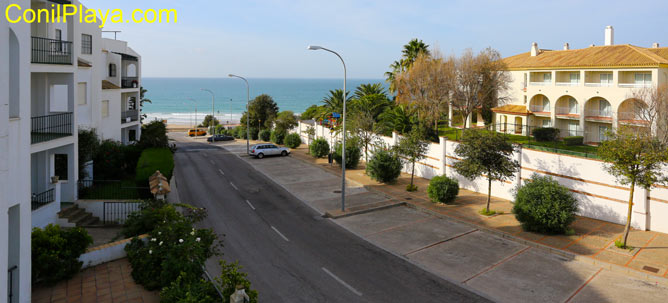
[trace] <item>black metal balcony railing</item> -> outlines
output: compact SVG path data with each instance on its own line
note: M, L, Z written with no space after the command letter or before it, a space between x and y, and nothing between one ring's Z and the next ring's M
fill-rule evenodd
M18 266L14 265L8 269L8 303L12 303L14 302L13 298L14 294L13 295L14 285L14 271L18 269Z
M48 190L38 194L33 194L31 200L31 207L33 211L45 205L54 201L55 201L54 194L54 189L50 189Z
M126 111L123 111L121 117L121 123L126 123L136 121L138 120L138 110L130 110Z
M73 134L72 119L73 112L33 117L31 119L31 144L33 144L48 141L63 137L70 136Z
M32 37L32 44L31 63L57 64L72 64L72 42L38 37Z
M121 88L138 88L139 86L138 77L122 77L121 82Z

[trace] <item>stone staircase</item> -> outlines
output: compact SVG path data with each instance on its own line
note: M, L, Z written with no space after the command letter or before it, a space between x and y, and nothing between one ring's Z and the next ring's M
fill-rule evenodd
M59 218L65 219L70 223L74 224L78 227L83 227L102 226L102 222L99 218L94 216L90 213L85 211L85 209L79 208L76 204L74 205L62 210L58 214Z

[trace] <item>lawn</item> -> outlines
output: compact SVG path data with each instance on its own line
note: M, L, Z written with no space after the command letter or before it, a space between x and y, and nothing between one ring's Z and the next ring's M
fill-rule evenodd
M173 155L170 149L166 148L150 148L143 151L137 163L135 180L139 183L148 183L148 178L158 170L169 180L171 177L174 166L174 162Z
M592 158L598 158L597 153L598 147L594 146L584 145L569 146L564 144L563 141L551 142L543 142L535 141L533 137L529 137L525 136L508 134L507 136L509 140L515 143L520 144L527 148L531 148L551 152L582 156ZM445 126L439 126L439 136L445 137L449 140L455 141L459 141L462 135L462 129L456 128L452 128Z
M134 179L127 179L123 180L111 181L85 180L79 181L79 199L146 199L151 197L148 187L138 187L136 184Z

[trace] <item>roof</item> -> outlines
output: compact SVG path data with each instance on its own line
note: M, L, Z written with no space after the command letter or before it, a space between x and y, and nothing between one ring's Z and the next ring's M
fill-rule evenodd
M492 107L492 111L496 113L502 113L516 115L527 115L531 114L531 112L527 110L526 106L524 105L517 105L509 104L501 106L493 108Z
M81 67L91 67L93 66L89 63L83 60L79 59L78 60L78 66Z
M116 85L111 82L106 80L102 80L102 89L120 89L120 87Z
M561 50L539 50L538 55L533 56L528 52L505 58L503 60L509 70L540 69L594 68L655 67L668 67L668 48L646 48L635 46L628 44L623 45L595 46L581 49Z
M169 182L165 176L161 174L158 169L154 174L149 177L149 182L150 192L154 195L164 195L170 192L171 190Z

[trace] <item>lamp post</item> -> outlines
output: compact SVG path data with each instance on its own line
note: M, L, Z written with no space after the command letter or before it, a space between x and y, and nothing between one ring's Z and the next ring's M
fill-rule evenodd
M215 104L215 96L214 92L208 89L202 88L200 89L203 91L205 91L211 94L212 96L212 110L211 119L209 125L210 126L212 130L211 133L214 134L215 130L214 124L215 118L214 112L215 110L214 102Z
M319 46L308 45L307 50L323 50L335 54L341 61L343 65L344 74L343 89L343 102L342 125L342 178L341 201L341 210L345 212L345 175L346 153L346 122L345 124L346 118L346 76L347 72L345 63L341 56L336 52L326 48Z
M249 145L250 133L249 129L250 127L250 123L249 100L249 85L247 79L238 75L230 74L228 76L242 79L246 84L247 88L247 103L246 107L247 111L247 154L249 154Z
M233 101L231 97L230 100L230 118L228 124L228 129L232 123L232 103Z
M196 100L195 100L192 98L188 98L188 100L192 101L195 107L195 117L194 119L196 123L197 117L197 104ZM191 128L194 128L194 126L191 120Z

